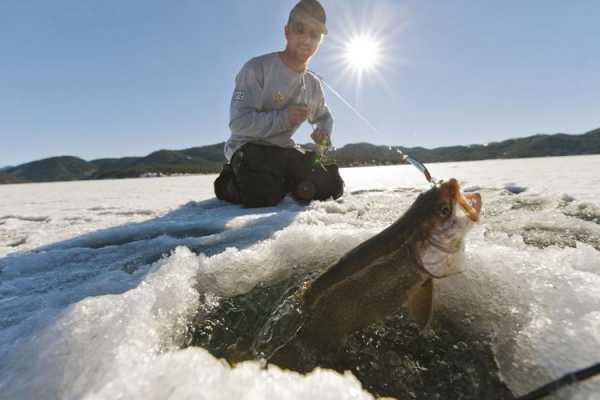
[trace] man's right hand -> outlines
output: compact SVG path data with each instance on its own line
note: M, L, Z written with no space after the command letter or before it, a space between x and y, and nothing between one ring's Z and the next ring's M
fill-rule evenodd
M299 125L307 119L308 115L308 107L301 105L293 105L288 107L288 114L289 122L293 125Z

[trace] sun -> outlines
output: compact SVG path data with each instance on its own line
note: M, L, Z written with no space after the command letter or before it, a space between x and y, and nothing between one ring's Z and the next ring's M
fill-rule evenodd
M344 57L346 61L351 68L360 72L371 70L378 66L381 56L381 47L377 40L368 35L358 35L350 39L345 48Z
M332 78L335 84L343 85L346 89L354 91L355 99L354 104L358 105L360 99L364 98L361 93L363 89L374 84L391 96L396 95L389 86L389 81L385 76L388 72L397 73L405 62L402 49L397 45L405 42L400 39L406 24L402 22L404 17L398 15L395 8L391 9L382 2L369 2L368 7L364 8L359 16L355 15L351 9L342 14L339 29L333 28L330 36L324 44L326 48L326 56L334 71Z

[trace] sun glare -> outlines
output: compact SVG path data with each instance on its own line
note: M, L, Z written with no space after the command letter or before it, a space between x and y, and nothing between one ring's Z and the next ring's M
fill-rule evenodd
M344 56L349 65L354 69L361 72L370 70L378 65L380 58L380 52L381 52L379 43L373 38L365 35L361 35L353 38L347 43Z
M375 84L392 96L386 76L389 71L396 73L399 61L402 54L397 45L401 43L400 36L405 25L402 21L405 18L397 13L396 6L392 9L383 2L367 2L366 7L362 7L358 16L359 9L355 7L350 7L341 14L339 29L332 27L332 33L325 43L328 48L328 57L336 72L332 78L335 84L353 89L355 97L354 104L358 105L359 100L363 98L362 93L363 88Z

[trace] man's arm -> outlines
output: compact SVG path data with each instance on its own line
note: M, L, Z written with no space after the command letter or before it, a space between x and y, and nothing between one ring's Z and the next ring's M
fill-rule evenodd
M236 85L231 102L230 111L230 129L233 135L238 136L265 138L279 133L292 128L287 109L264 112L259 111L261 107L261 102L262 86L259 81L257 67L254 63L247 63L242 69L236 78Z

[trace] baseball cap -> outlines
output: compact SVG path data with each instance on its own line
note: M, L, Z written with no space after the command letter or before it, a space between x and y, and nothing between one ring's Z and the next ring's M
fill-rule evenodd
M300 0L294 7L291 11L289 17L289 23L297 17L301 17L309 19L315 22L319 25L322 30L323 34L327 34L328 32L326 25L326 14L324 9L320 3L316 0Z

